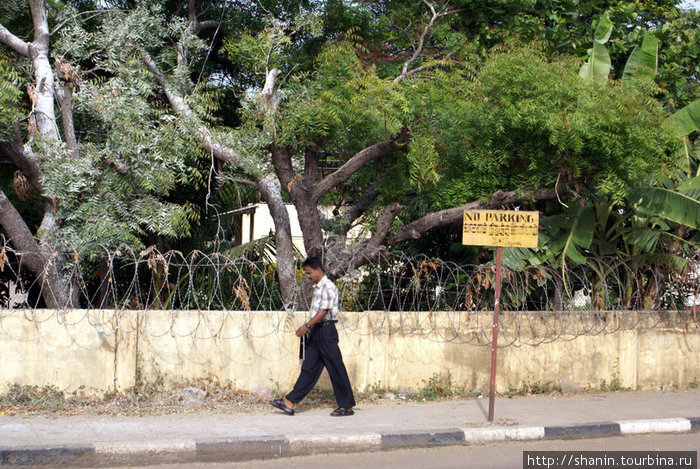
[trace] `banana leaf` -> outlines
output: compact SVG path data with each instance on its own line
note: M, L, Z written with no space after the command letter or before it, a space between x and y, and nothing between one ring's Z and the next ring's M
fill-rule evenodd
M584 63L580 70L579 75L582 78L593 81L604 81L608 79L611 67L611 62L609 54L604 44L608 41L612 32L613 25L607 12L599 19L598 24L594 33L593 47L588 50L589 59Z
M605 44L609 39L613 28L613 24L609 17L609 13L606 11L600 18L595 30L594 35L594 39L601 44Z
M657 246L661 237L662 231L647 227L640 227L636 228L632 228L625 233L625 240L629 243L638 247L644 252L653 252Z
M680 136L685 136L695 131L700 129L700 100L696 100L690 104L675 113L668 118L670 123Z
M681 183L677 186L677 190L692 198L696 199L700 198L700 176L696 176Z
M635 46L625 66L623 73L623 80L628 80L636 73L643 73L655 75L658 69L658 53L659 41L653 33L646 31L641 48L639 46Z
M611 60L607 50L604 45L594 40L593 48L588 50L589 58L587 62L583 64L578 75L582 78L593 81L604 81L608 79L609 74L611 67Z
M649 215L654 215L664 219L696 229L700 228L700 201L679 192L659 187L640 187L630 189L628 193L629 200L634 204L636 204L641 211Z

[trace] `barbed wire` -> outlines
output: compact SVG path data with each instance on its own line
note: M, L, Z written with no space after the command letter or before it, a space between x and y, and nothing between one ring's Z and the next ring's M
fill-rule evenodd
M225 254L195 251L186 255L177 251L159 252L154 246L138 251L127 247L91 249L60 257L62 276L82 312L69 314L44 308L48 286L24 267L19 253L0 237L0 314L0 318L23 313L27 319L41 323L56 317L67 325L89 320L105 337L126 326L120 320L123 312L138 311L144 319L151 310L163 310L172 317L169 326L138 320L140 332L157 338L166 335L232 339L243 336L261 337L293 328L288 316L294 309L285 309L273 262L230 257ZM614 258L597 259L589 264L563 267L531 266L520 269L503 268L499 346L533 344L633 329L681 328L700 333L696 307L700 305L700 256L694 256L683 271L625 264ZM363 313L345 316L340 326L357 335L398 334L416 335L431 341L458 343L490 344L492 328L489 312L493 309L495 268L494 264L464 265L419 255L391 252L337 279L342 310ZM254 315L269 315L268 330L254 330ZM294 305L302 304L302 270L298 268ZM200 313L183 315L181 311Z

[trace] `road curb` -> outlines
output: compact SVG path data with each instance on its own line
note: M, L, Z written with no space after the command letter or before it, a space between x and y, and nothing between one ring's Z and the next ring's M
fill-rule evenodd
M610 422L604 422L602 423L588 424L572 426L559 426L545 427L545 439L580 439L619 436L623 434L620 423Z
M0 466L105 467L120 465L148 465L170 463L242 461L256 459L269 459L310 454L391 450L395 449L479 444L488 442L541 440L546 439L579 439L655 433L677 433L700 432L700 417L590 423L570 426L454 428L425 431L413 431L313 437L308 438L266 435L249 438L227 438L204 440L192 440L103 442L83 445L60 445L0 447Z

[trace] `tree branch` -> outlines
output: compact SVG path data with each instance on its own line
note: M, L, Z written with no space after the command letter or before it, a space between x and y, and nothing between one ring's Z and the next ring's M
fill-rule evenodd
M377 198L379 194L376 190L376 186L377 178L373 182L363 194L361 198L348 210L343 214L339 216L339 222L332 225L333 234L328 239L327 245L332 249L332 246L346 246L348 232L354 227L353 223L364 214L366 210L371 204ZM334 212L340 207L340 202Z
M423 51L425 40L429 32L433 27L435 22L438 18L452 14L460 11L464 11L463 9L451 10L444 10L438 13L432 3L431 3L426 0L422 0L425 5L430 9L431 14L431 18L428 24L424 28L419 38L418 44L414 48L414 52L410 58L403 63L401 74L394 79L394 83L399 83L408 77L420 71L425 67L420 67L416 69L409 71L409 67L419 58Z
M355 245L352 249L352 253L348 253L344 246L345 237L340 237L327 247L334 253L328 256L333 260L328 267L327 273L331 279L335 279L355 270L359 267L378 260L381 254L386 253L386 247L382 244L388 233L391 226L391 223L397 212L401 209L401 205L397 202L393 202L387 206L377 220L375 232L371 238Z
M192 24L196 23L197 19L196 10L196 0L189 0L188 3L188 17L190 24Z
M476 201L456 207L429 214L399 228L396 233L386 239L384 243L388 247L410 239L417 239L426 232L434 228L456 224L460 222L463 218L464 211L483 209L491 209L529 199L540 200L550 200L556 198L557 194L555 190L541 189L527 194L519 195L514 191L504 192L500 190L495 193L488 202L480 201Z
M379 192L376 190L377 182L376 178L365 191L358 201L344 214L344 220L347 224L349 226L365 213L367 209L371 204L379 196Z
M334 263L327 272L330 278L337 278L362 266L372 262L376 262L388 247L410 239L416 239L430 230L439 227L457 224L463 220L464 211L482 209L491 209L525 200L550 200L556 198L556 192L552 190L537 190L531 193L518 196L515 191L505 192L498 190L488 202L476 201L460 206L429 214L398 229L394 235L386 237L392 221L402 206L396 202L389 205L378 219L375 233L370 240L365 241L354 247L350 256L342 251L343 246L339 244L332 246Z
M196 35L197 33L207 29L215 29L220 26L220 22L214 20L210 20L199 22L195 18L183 31L177 44L178 58L177 60L178 66L188 66L187 61L185 45L187 38L192 35Z
M102 15L106 13L117 11L121 11L120 9L114 8L113 9L95 10L86 11L80 12L66 19L62 22L56 26L54 28L50 33L51 36L58 32L66 23L73 20L78 17L88 14L94 14L82 21L88 21L93 18Z
M70 63L62 63L57 59L55 65L55 74L58 79L54 84L55 92L61 112L61 119L67 148L70 152L73 158L79 158L77 139L75 133L73 117L73 107L72 103L73 89L79 78L76 69Z
M197 33L206 30L215 29L219 28L221 25L220 21L214 20L206 20L204 21L199 21L196 23L196 27L194 31L192 32Z
M30 56L29 44L13 34L8 30L0 23L0 42L4 44L19 54L25 57L29 58Z
M45 262L39 244L31 232L19 213L0 188L0 224L9 236L10 241L18 252L21 252L21 262L26 265L30 270L38 275L44 270Z
M257 188L258 184L257 182L251 180L236 178L231 178L226 180L240 184L242 184Z
M277 257L277 265L280 287L285 310L291 309L296 283L296 273L294 259L294 249L291 232L291 225L288 212L282 198L280 182L273 174L259 179L257 186L263 200L267 204L274 222Z
M199 22L197 18L196 7L197 0L188 0L188 26L183 31L177 46L178 56L177 60L178 66L187 66L187 62L185 46L186 40L190 35L194 35L201 31L208 29L215 29L220 27L220 21L210 20Z
M373 251L377 249L384 241L390 229L392 221L396 214L401 209L401 205L397 202L393 202L387 206L383 212L377 220L376 225L375 232L366 244L367 248Z
M383 142L379 142L364 149L357 153L338 169L322 180L314 187L312 197L316 201L335 187L344 182L365 165L374 160L380 157L385 156L397 151L403 151L405 147L404 143L409 139L409 131L404 127L400 133Z
M267 116L272 116L277 111L280 100L274 91L277 77L281 72L281 70L275 68L266 72L266 77L264 85L260 95L261 106L265 111Z
M272 162L276 169L281 184L287 193L291 194L294 183L299 179L293 168L292 163L291 154L287 148L278 146L273 144L271 147L271 156Z
M33 235L20 214L6 196L0 188L0 225L9 236L9 240L16 250L21 253L20 263L24 265L40 279L41 293L47 307L52 309L63 308L75 308L77 304L77 290L73 290L67 286L61 275L60 270L57 265L56 252L47 244ZM50 229L48 220L54 219L47 209L48 203L45 199L45 217L39 230L48 233Z
M33 41L34 45L38 45L48 51L50 38L50 32L48 26L48 15L45 2L44 0L28 0L30 8L34 30L34 39Z
M231 148L220 144L214 140L209 130L202 124L186 102L183 96L175 92L148 52L143 49L140 49L142 60L148 69L155 77L157 81L162 88L171 106L180 116L186 124L195 138L203 148L219 160L237 165L240 158L238 154Z
M41 181L42 174L40 169L34 160L33 156L21 148L17 143L9 141L0 141L0 155L4 156L16 166L27 179L36 191L43 194L43 187Z
M304 159L304 170L303 175L304 179L312 184L315 183L315 178L316 178L319 160L319 149L325 141L323 138L314 142L311 146L306 149Z
M414 53L403 65L401 75L394 80L396 84L406 77L409 66L418 59L423 50L425 38L426 38L428 33L433 26L435 21L439 17L433 5L426 0L422 0L429 8L432 15L430 21L424 28L419 38L418 45L414 49Z

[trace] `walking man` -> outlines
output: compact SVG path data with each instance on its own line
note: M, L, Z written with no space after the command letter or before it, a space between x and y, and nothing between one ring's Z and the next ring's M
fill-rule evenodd
M294 409L315 386L325 365L328 372L338 406L330 415L335 416L349 416L354 414L355 401L347 372L338 344L338 335L336 327L338 312L338 290L332 281L327 278L320 258L313 256L307 258L302 265L306 277L314 283L313 297L310 309L310 319L296 330L296 335L300 337L306 336L306 348L300 374L292 391L283 398L270 401L271 405L290 415L294 415Z

